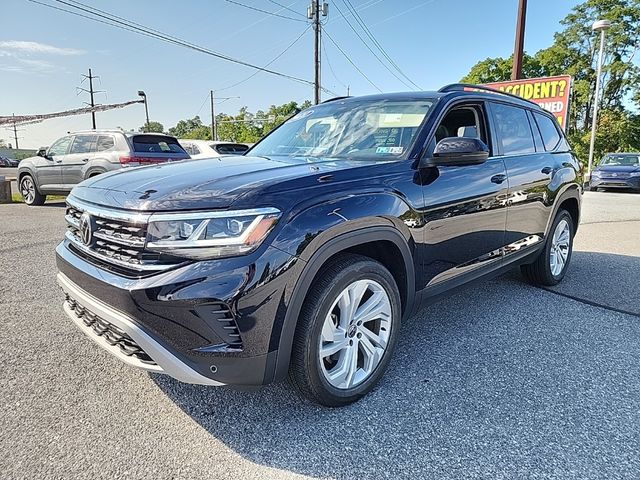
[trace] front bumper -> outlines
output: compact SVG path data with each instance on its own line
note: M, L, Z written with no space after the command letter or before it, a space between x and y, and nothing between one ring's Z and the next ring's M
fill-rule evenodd
M190 263L160 273L137 278L125 277L85 258L66 240L55 249L59 273L58 282L68 297L65 303L65 311L77 326L101 346L128 364L147 370L165 373L183 382L210 385L260 386L274 381L280 327L284 310L282 300L289 275L284 274L292 263L291 256L276 249L268 249L260 255Z
M640 177L636 176L623 178L619 177L609 177L593 176L590 181L590 187L595 188L629 189L640 189Z
M165 373L182 382L189 383L220 386L225 384L203 376L188 366L141 328L129 317L90 295L68 279L64 274L58 273L57 281L67 297L63 305L64 311L80 330L107 351L129 365L159 373ZM123 348L122 338L129 348ZM91 317L91 324L85 321L87 317ZM99 323L98 328L94 328L95 322Z

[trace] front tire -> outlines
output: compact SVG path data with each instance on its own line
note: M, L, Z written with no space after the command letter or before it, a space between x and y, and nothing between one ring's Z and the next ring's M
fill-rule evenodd
M550 229L550 234L546 241L545 246L537 258L533 263L521 266L521 270L525 278L534 285L551 286L557 285L563 278L570 262L573 247L574 225L571 215L565 210L559 210Z
M401 303L398 288L392 275L382 264L367 257L344 253L322 268L307 294L298 322L294 339L289 374L290 381L305 397L324 406L335 407L348 405L360 399L374 388L386 370L397 341L401 317Z
M44 204L46 199L46 195L42 195L38 190L33 179L30 175L24 175L20 180L20 192L22 196L24 203L30 206L39 206Z

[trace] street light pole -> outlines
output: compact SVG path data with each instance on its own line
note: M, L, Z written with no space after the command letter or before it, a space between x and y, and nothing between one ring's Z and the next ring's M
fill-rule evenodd
M143 91L138 91L138 95L143 98L143 101L145 106L146 120L145 129L148 134L149 128L149 123L150 125L149 117L147 99L146 93Z
M600 32L600 45L597 63L596 82L593 104L592 126L588 161L587 178L590 184L590 180L594 153L595 139L597 127L597 120L598 106L600 94L600 89L601 73L604 53L605 41L605 32L611 26L611 22L607 20L599 20L594 23L592 27L593 31Z
M214 90L210 90L210 94L211 114L212 121L211 126L211 136L213 141L217 141L217 124L215 114L215 107Z

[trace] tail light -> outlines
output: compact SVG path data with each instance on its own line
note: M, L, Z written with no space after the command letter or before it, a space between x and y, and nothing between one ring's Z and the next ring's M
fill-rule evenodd
M121 156L119 160L122 166L137 165L149 165L153 164L164 163L174 160L173 158L159 158L136 156Z

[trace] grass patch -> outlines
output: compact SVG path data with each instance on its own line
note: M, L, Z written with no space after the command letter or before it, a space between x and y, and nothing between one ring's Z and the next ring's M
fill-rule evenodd
M47 198L47 202L50 201L58 201L65 200L67 196L59 195L48 195ZM21 194L17 193L13 193L12 196L12 202L15 203L24 203Z

